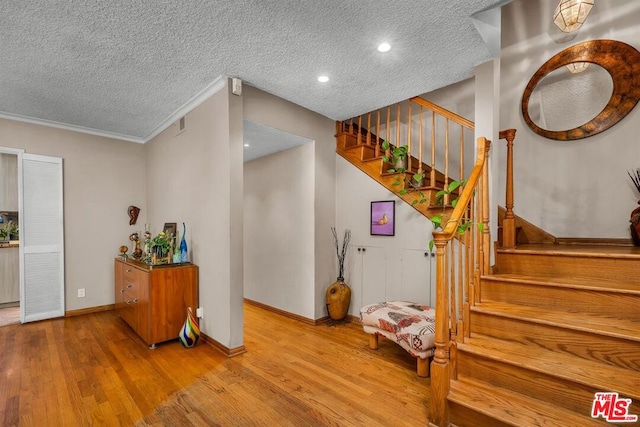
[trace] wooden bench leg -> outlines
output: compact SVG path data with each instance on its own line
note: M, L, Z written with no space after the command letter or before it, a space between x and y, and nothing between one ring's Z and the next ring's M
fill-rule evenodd
M370 338L369 345L370 349L377 350L378 348L378 336L375 332L374 334L370 334Z
M429 375L429 362L430 358L424 358L417 357L417 375L420 377L428 377Z

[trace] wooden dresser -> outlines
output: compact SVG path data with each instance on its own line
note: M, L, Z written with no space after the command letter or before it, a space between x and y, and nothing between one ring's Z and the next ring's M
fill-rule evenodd
M187 315L187 308L191 307L194 313L198 305L198 267L192 264L183 264L152 266L130 259L124 259L118 256L115 260L115 309L119 314L151 348L155 348L156 344L169 340L176 339Z

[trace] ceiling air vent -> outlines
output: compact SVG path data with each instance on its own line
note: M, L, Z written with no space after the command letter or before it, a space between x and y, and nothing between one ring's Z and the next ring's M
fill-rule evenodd
M176 136L182 133L186 128L186 123L185 116L182 116L177 123L176 122L177 126Z

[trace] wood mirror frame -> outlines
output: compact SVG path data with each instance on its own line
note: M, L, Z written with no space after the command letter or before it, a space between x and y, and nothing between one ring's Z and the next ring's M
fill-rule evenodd
M557 140L576 140L592 136L608 129L620 121L633 109L640 99L640 52L628 44L612 40L593 40L574 45L558 53L542 65L531 78L524 91L521 104L523 117L528 126L536 133L544 137ZM549 73L559 68L575 62L588 62L596 64L604 68L611 76L613 83L613 90L610 100L604 108L597 116L580 126L572 129L557 131L546 130L535 124L529 116L528 106L531 95L537 84Z

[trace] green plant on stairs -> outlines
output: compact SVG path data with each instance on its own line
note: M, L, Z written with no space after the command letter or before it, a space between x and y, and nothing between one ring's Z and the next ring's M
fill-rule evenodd
M396 174L396 180L391 186L398 187L406 183L409 187L417 188L424 178L424 174L421 168L409 178L406 177L406 159L408 155L408 147L405 145L393 147L391 150L391 157L385 156L381 157L383 161L391 164L395 167L387 170L387 173ZM423 192L418 192L419 198L412 201L412 207L420 203L426 203L427 200ZM390 144L384 139L381 145L385 152L390 149ZM398 195L406 195L408 192L406 186L397 192Z
M445 200L445 195L450 195L455 191L466 184L466 180L459 181L453 180L449 184L445 189L441 190L436 193L436 204L442 205L442 212L430 218L435 231L444 229L442 222L444 217L445 209L444 198ZM473 224L473 222L465 219L463 219L458 226L456 232L460 235L464 234ZM451 207L454 208L458 205L459 196L451 201ZM435 242L433 238L432 238L429 243L429 248L432 252ZM481 233L483 230L483 224L478 222L478 228Z

